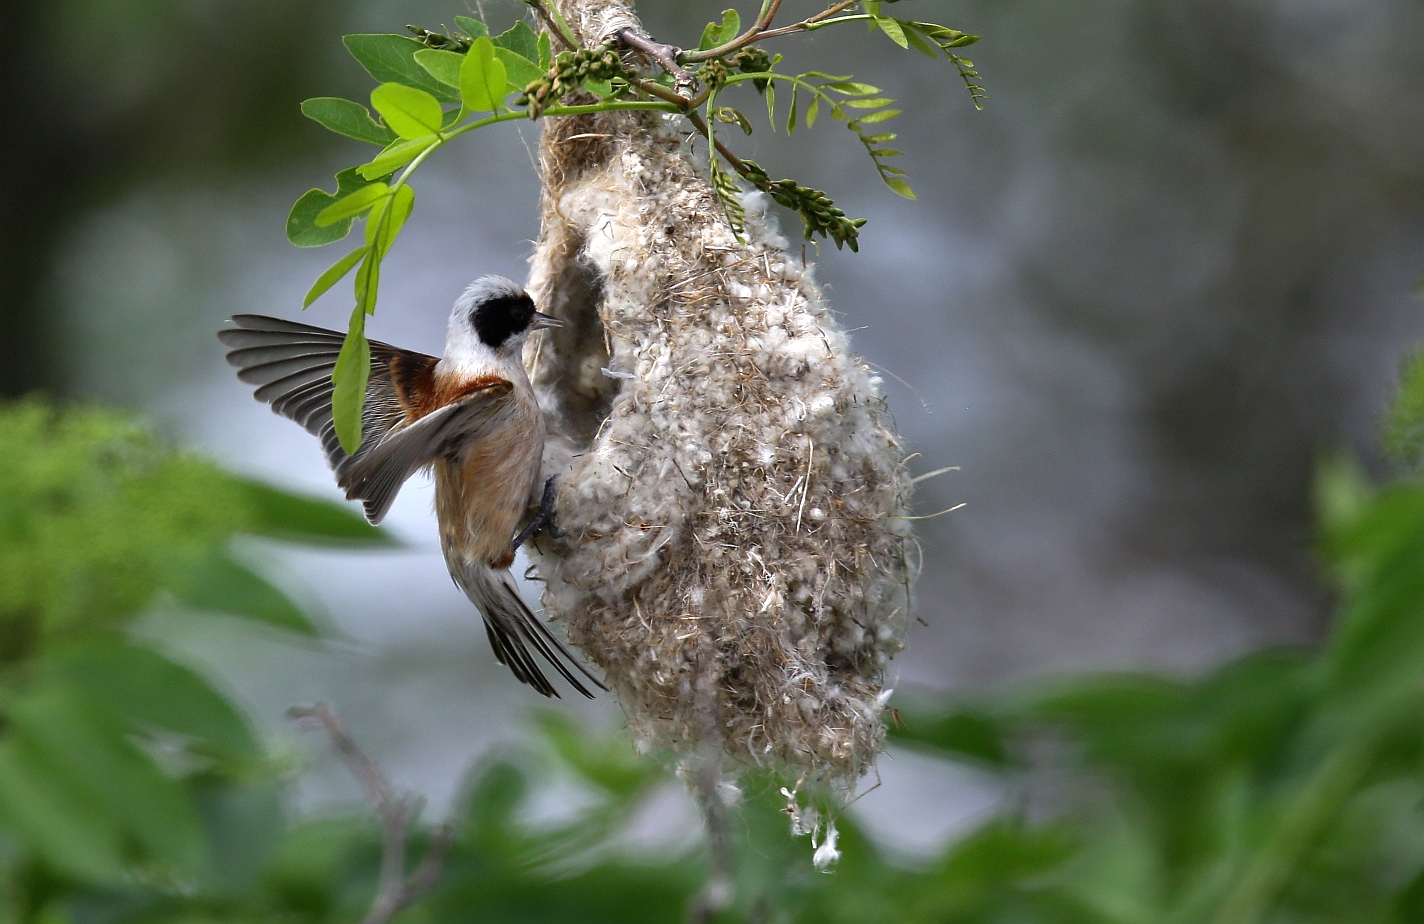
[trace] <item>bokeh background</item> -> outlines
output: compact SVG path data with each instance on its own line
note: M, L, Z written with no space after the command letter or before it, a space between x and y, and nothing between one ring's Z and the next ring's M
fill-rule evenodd
M828 119L791 139L765 130L735 144L774 172L826 190L852 215L867 217L859 255L822 247L816 271L861 354L882 371L916 471L960 467L919 485L918 513L964 508L918 524L925 555L917 624L897 665L902 687L972 691L1071 668L1148 666L1187 676L1262 644L1320 640L1331 616L1312 552L1311 480L1321 459L1343 451L1377 474L1376 430L1402 355L1424 335L1417 282L1424 269L1424 5L1416 0L1218 0L919 3L894 8L986 37L970 50L990 94L978 113L950 68L849 28L781 42L789 64L855 74L905 103L896 127L918 202L901 201L882 186L854 140ZM11 397L36 391L147 412L169 436L241 472L324 496L337 496L315 441L253 400L228 369L212 332L237 311L298 317L302 295L333 255L290 247L282 231L290 203L366 153L302 118L296 104L318 94L364 99L371 81L341 48L342 33L400 31L407 22L436 27L469 12L507 26L524 8L508 0L352 3L335 0L13 0L0 6L0 120L9 135L0 149L0 391ZM405 488L388 523L406 546L382 553L269 550L268 567L328 616L336 642L304 645L233 622L152 619L146 630L222 678L280 746L309 748L301 798L312 807L356 795L342 769L294 736L281 714L292 702L331 701L397 782L426 795L438 817L472 759L522 731L531 696L494 663L474 612L450 582L439 557L428 483ZM449 305L469 279L491 272L522 278L537 230L536 127L510 124L467 136L420 171L415 214L387 263L373 337L438 354ZM855 808L873 834L911 853L936 851L996 802L993 782L897 750L881 765L882 785ZM652 35L690 45L725 2L644 0L638 6ZM341 285L302 319L341 328L349 308ZM581 721L617 726L614 706L565 704ZM788 0L784 18L819 6ZM674 799L667 818L690 816Z

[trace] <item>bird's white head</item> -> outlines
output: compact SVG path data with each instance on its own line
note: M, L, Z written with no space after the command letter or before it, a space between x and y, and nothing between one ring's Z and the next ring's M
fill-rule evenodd
M449 319L445 357L446 361L460 366L477 367L518 360L524 341L531 330L557 326L562 323L536 310L533 300L520 285L502 276L485 276L472 283L455 303Z

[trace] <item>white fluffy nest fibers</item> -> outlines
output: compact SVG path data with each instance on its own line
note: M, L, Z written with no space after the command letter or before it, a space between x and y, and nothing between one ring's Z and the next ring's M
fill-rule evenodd
M562 476L556 512L563 539L540 537L531 553L546 584L544 607L567 625L570 640L602 669L640 739L685 755L715 746L744 764L782 766L810 782L850 782L866 771L884 743L885 674L908 622L914 571L905 461L876 378L851 351L806 267L768 223L759 196L750 199L746 240L739 242L673 118L636 112L550 120L542 139L543 227L529 286L537 302L567 325L535 336L526 358L550 426L546 471ZM595 42L631 20L621 4L562 3L575 30Z

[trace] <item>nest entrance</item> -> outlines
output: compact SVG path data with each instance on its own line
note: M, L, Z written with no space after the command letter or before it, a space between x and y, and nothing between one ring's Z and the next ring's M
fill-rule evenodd
M600 315L605 293L604 277L589 261L575 258L567 261L559 274L544 288L542 309L565 322L563 327L549 330L536 346L534 383L549 399L546 404L550 437L559 442L568 457L587 451L610 412L623 382L607 373L610 356L606 332ZM583 239L569 242L575 255L584 251Z

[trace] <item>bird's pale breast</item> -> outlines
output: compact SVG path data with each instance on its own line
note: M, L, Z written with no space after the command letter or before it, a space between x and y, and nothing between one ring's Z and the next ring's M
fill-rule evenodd
M435 463L436 510L445 554L504 568L512 563L511 541L528 512L540 474L544 436L542 416L530 390L517 387L507 399L509 406L500 423L479 438L473 438Z

